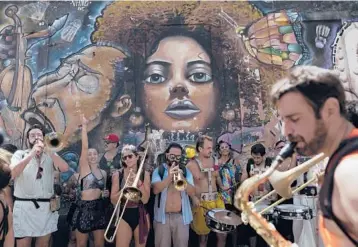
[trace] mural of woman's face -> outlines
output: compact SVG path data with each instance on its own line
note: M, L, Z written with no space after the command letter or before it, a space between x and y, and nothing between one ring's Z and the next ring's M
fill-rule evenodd
M158 128L169 131L174 130L197 131L206 127L211 123L215 115L215 107L217 104L217 91L214 85L210 57L197 41L189 37L177 36L172 36L161 40L156 51L147 59L143 82L144 86L142 98L146 115Z

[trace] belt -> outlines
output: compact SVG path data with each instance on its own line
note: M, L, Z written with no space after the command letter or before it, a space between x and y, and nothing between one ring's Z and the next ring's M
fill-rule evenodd
M213 192L211 193L201 193L200 197L201 201L216 201L218 198L218 192Z
M182 214L182 211L178 211L180 212L165 212L165 214L171 215L178 214Z
M15 200L20 201L30 201L34 203L36 209L38 209L40 207L38 203L36 202L50 202L51 199L42 198L38 199L36 199L22 198L14 197Z

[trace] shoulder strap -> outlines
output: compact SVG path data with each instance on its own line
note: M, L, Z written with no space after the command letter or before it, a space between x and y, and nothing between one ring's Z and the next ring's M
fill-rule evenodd
M342 141L338 148L332 155L326 167L325 174L325 178L323 184L321 188L319 198L320 196L320 204L323 215L328 218L331 218L355 246L358 246L358 241L354 239L348 232L346 228L338 217L334 214L331 200L333 192L334 184L334 177L335 171L339 164L342 159L349 154L358 151L358 137L353 137Z
M158 173L161 179L162 180L163 180L165 169L163 164L160 164L158 167ZM160 207L161 197L161 191L158 195L158 208Z
M165 165L161 164L158 166L158 173L161 179L163 179L164 175L164 170L165 172L164 166Z

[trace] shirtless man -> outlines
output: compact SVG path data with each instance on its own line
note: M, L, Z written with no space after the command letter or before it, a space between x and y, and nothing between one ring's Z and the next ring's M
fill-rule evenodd
M272 93L273 102L277 107L283 126L284 133L291 142L297 142L296 150L299 155L310 156L323 152L330 157L325 173L323 184L320 191L320 207L321 213L319 220L321 236L326 247L335 247L340 246L349 247L358 246L358 194L356 188L358 188L358 147L357 143L358 129L347 118L345 95L344 89L342 84L335 74L328 70L310 66L297 66L289 73L287 77L278 82L273 86Z
M194 219L191 228L200 236L200 247L206 247L207 245L208 235L210 231L206 224L205 215L208 209L220 208L224 209L225 205L223 200L219 195L217 185L218 184L220 188L224 190L229 189L222 185L222 182L218 172L219 167L218 165L218 161L213 159L212 155L213 151L213 141L211 137L203 135L198 138L196 145L196 150L198 153L198 158L190 161L187 165L188 170L193 174L195 186L195 195L190 198L192 198ZM225 247L226 239L226 234L219 233L221 234L217 234L217 247Z
M155 247L170 247L173 238L174 247L187 247L189 238L189 226L193 218L189 200L189 196L195 196L195 191L193 177L191 172L187 169L180 162L183 150L179 143L171 143L165 152L166 158L166 162L160 165L153 171L152 178L153 193L156 194L154 209L154 221L155 243ZM187 184L186 189L182 191L179 191L174 187L173 180L174 173L182 172Z

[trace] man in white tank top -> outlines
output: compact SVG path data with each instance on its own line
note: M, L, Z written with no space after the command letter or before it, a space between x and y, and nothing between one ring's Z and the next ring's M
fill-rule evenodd
M24 150L19 150L15 152L11 160L12 179L14 179L14 195L15 199L13 211L13 223L14 233L18 247L27 247L31 245L31 241L33 237L37 238L37 246L48 247L51 233L57 231L58 212L50 209L50 199L54 197L54 173L56 168L62 172L68 171L68 165L62 158L55 153L48 152L44 144L44 133L40 126L35 125L30 127L27 133L27 138L30 149Z

